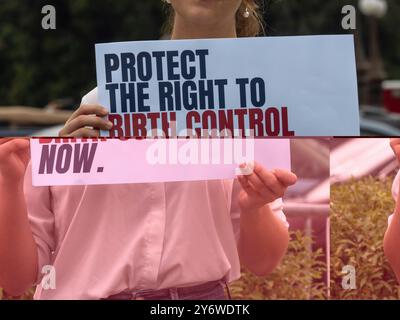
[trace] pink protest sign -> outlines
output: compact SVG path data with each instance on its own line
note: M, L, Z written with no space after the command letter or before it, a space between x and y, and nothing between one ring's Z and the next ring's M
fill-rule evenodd
M257 162L269 169L290 169L290 141L286 139L192 139L146 139L142 140L132 139L68 139L32 138L31 143L32 167L33 186L40 186L115 184L207 180L220 179L232 179L237 174L248 174L237 169L239 164Z

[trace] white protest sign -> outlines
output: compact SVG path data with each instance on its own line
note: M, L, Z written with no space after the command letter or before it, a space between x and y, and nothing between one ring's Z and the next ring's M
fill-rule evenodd
M102 44L96 44L96 56L99 103L110 110L109 120L114 123L114 128L101 134L110 137L126 136L130 137L179 136L226 136L227 132L236 137L252 136L259 137L282 136L356 136L360 134L356 69L353 37L348 34L327 36L272 37L229 39L129 42Z
M145 183L181 181L193 181L219 179L234 179L237 174L250 174L252 170L252 163L256 162L268 169L283 169L290 170L290 141L286 139L115 139L106 138L88 139L64 138L31 138L32 178L34 186L86 185L107 184ZM240 170L239 165L245 163L249 164L245 170Z

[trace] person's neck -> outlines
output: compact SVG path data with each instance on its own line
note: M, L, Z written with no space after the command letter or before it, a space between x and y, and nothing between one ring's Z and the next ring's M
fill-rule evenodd
M187 39L202 39L225 38L237 38L236 26L234 21L230 24L210 25L206 25L208 26L194 24L184 20L177 16L175 20L173 31L171 37L172 40Z

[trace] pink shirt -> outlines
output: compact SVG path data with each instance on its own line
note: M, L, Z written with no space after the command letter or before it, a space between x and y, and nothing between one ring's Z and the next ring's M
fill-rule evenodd
M31 171L29 166L25 179L25 191L30 222L38 248L39 264L38 282L41 278L43 265L52 265L56 273L56 289L45 289L38 284L34 299L101 299L125 290L156 289L189 286L225 278L228 282L240 278L240 265L236 243L239 234L240 216L237 199L240 185L232 180L141 184L85 186L45 187L32 187ZM287 225L286 219L282 211L282 201L277 200L269 206ZM93 92L84 98L83 103L97 103Z

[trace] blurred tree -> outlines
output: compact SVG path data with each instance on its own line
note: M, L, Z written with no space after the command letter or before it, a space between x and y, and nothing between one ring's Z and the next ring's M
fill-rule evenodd
M158 39L164 18L162 0L137 1L129 0L47 0L0 0L0 104L23 104L41 106L54 99L73 97L78 103L81 96L95 86L96 81L94 51L94 43L117 41ZM357 5L358 0L340 0L332 1L310 0L265 0L266 32L270 35L327 34L347 32L341 29L341 7L348 4ZM400 4L398 0L388 0L390 11L381 24L382 44L386 66L390 77L400 78L400 35L397 31L397 21L400 14ZM57 30L46 31L41 28L41 8L47 4L54 5L57 10ZM362 16L358 27L364 27L365 20Z
M266 29L267 35L299 35L332 34L355 33L352 31L346 31L342 29L341 23L343 16L341 12L342 8L346 5L352 5L358 9L358 0L339 0L331 1L309 0L268 0L265 9L265 13ZM400 2L397 0L387 0L389 9L387 14L380 22L381 44L386 69L389 78L400 78L400 34L398 31L398 23L400 16ZM357 29L361 32L364 45L364 49L368 54L368 20L357 9L358 15Z
M94 51L94 43L128 40L141 40L158 39L160 35L160 27L163 21L162 3L158 0L137 1L127 0L114 1L110 0L60 0L56 1L32 0L0 0L0 104L24 104L42 106L52 99L72 97L78 101L81 96L95 86L96 81ZM55 5L57 12L57 29L46 31L41 28L42 17L41 10L45 4Z

